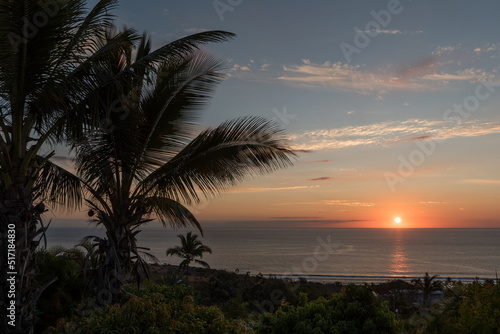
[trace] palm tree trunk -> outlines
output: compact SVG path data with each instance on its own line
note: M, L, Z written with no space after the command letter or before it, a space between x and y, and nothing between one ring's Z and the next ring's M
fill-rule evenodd
M97 273L97 277L94 278L96 282L96 290L94 293L97 299L97 304L103 306L118 302L122 295L122 288L125 283L126 285L126 269L129 267L125 264L127 260L120 246L120 241L122 237L120 227L106 231L107 238L100 246L99 253L104 255L102 261L98 264Z

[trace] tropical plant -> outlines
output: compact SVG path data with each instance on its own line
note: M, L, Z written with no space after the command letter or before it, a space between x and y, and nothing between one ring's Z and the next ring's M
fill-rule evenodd
M192 296L192 290L184 286L167 286L147 285L138 290L132 290L134 295L122 304L109 305L105 308L97 310L87 317L76 317L69 321L61 320L56 328L50 328L47 333L147 333L169 334L174 333L205 333L209 334L226 333L249 333L248 328L240 321L227 319L220 309L215 306L208 306L198 305Z
M37 262L39 266L40 272L38 279L42 284L56 278L58 279L43 292L37 304L37 320L35 324L35 331L41 333L47 326L55 324L57 319L70 315L75 310L77 305L83 300L85 284L81 271L82 266L85 258L85 253L76 247L68 249L60 246L54 246L47 250L41 249L37 250Z
M426 271L423 281L420 279L412 280L412 283L414 283L415 287L422 290L424 306L427 307L429 306L429 299L430 295L433 291L440 290L442 286L441 282L436 280L436 278L440 276L436 275L430 276Z
M176 256L182 258L183 260L178 267L178 271L184 269L187 274L189 265L192 261L204 267L210 268L207 262L195 258L202 258L204 253L212 253L211 248L205 245L198 239L198 235L188 232L185 236L181 234L178 235L181 241L181 246L170 247L166 252L166 256Z
M97 125L99 120L89 107L90 103L98 103L98 98L94 93L97 71L91 70L95 65L115 52L127 50L135 37L133 31L126 29L104 44L95 43L96 39L102 39L111 26L112 18L109 13L116 5L117 0L100 0L93 9L87 12L84 0L65 1L1 0L0 6L0 253L7 254L8 244L15 246L15 262L7 271L7 255L0 258L1 300L7 303L11 300L15 300L15 327L12 318L10 326L2 316L2 333L31 333L33 328L35 304L42 291L50 282L41 287L37 282L37 267L35 253L40 237L46 230L41 218L47 203L77 208L82 200L79 181L50 160L55 152L43 153L48 148L65 138L81 136L84 126ZM15 299L7 298L7 272L17 272ZM15 239L7 239L7 230L15 234Z
M345 287L340 294L335 294L329 299L321 297L314 301L309 302L306 294L300 293L299 306L291 306L285 302L274 314L266 314L262 317L261 324L257 329L257 333L283 334L288 333L337 333L341 334L362 333L400 333L402 329L402 323L397 320L395 314L389 310L387 304L381 303L368 286L356 286L352 284Z
M202 43L223 41L231 38L234 34L218 31L208 31L183 38L151 52L151 41L144 35L132 53L117 53L100 64L100 73L108 73L101 78L100 105L94 106L105 121L102 128L89 132L75 144L77 173L81 179L88 199L89 213L95 223L103 225L107 233L104 238L91 236L86 240L93 240L98 256L98 264L93 269L95 291L108 291L112 301L118 300L122 286L132 278L138 283L147 275L147 248L138 248L136 237L142 226L156 218L165 226L169 224L175 227L193 226L201 230L200 224L186 206L200 201L200 194L210 197L250 176L258 175L288 166L294 153L288 148L281 129L274 123L258 117L244 117L225 122L216 128L202 131L194 125L200 110L210 98L217 83L223 79L221 61L197 49ZM111 33L107 38L114 38Z

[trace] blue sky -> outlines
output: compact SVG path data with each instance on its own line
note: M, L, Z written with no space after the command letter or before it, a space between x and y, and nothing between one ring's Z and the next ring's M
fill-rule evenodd
M498 71L500 64L500 3L496 1L271 1L254 0L186 1L168 1L150 0L143 2L122 0L116 13L118 26L126 25L150 33L156 47L186 35L207 30L225 30L238 34L235 39L227 43L210 45L206 49L226 61L228 77L220 86L201 120L202 125L214 126L228 119L248 114L274 118L286 129L293 147L301 152L295 167L244 184L219 198L193 208L202 221L261 220L297 226L308 220L322 226L361 227L391 227L395 216L401 216L406 227L500 227L500 178L498 174L500 129L500 79Z

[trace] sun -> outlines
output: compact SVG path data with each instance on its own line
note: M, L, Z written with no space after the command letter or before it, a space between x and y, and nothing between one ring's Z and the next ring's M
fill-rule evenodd
M394 222L399 224L400 222L401 224L401 218L400 217L396 217L394 220Z

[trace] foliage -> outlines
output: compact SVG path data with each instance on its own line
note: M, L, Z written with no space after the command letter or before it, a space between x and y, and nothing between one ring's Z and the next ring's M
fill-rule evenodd
M432 320L427 327L426 332L431 333L456 334L489 333L500 333L500 292L499 285L492 282L481 283L477 281L469 285L457 285L449 291L447 297L438 305L436 305L437 312L433 313Z
M210 307L197 305L188 293L190 289L184 286L171 287L152 285L138 291L138 296L132 296L122 305L117 304L108 306L104 309L98 310L87 318L77 319L72 322L61 321L57 329L53 329L48 333L80 333L84 334L113 333L130 333L153 334L174 333L247 333L247 329L241 322L226 320L223 313L215 306Z
M76 165L86 193L89 213L95 223L103 225L106 230L106 238L92 237L99 256L98 266L93 268L95 291L115 291L110 282L127 282L132 278L139 284L148 273L146 258L154 259L145 249L137 246L137 236L142 226L156 218L165 226L202 228L198 221L185 205L200 201L200 195L211 197L248 177L270 172L291 165L290 157L295 155L288 147L281 128L274 123L258 117L244 117L224 123L213 129L208 129L199 133L194 122L222 79L222 61L199 50L203 44L228 40L235 35L221 31L208 31L182 38L152 52L150 39L145 35L127 51L117 53L98 65L97 69L101 74L98 94L101 104L93 106L93 112L101 115L106 124L99 129L94 129L74 143L77 161ZM119 288L112 299L117 302L120 293ZM115 37L111 33L105 36L104 42Z
M423 281L420 279L412 280L416 288L422 290L423 297L424 301L424 306L429 307L429 297L432 292L433 291L442 290L443 285L441 281L436 280L436 278L440 275L436 275L430 276L426 271Z
M206 268L210 268L207 262L200 260L195 258L202 258L204 253L212 253L211 248L205 245L198 239L198 235L188 232L185 236L181 234L178 235L181 241L181 246L170 247L166 252L166 256L177 256L182 258L184 260L179 264L178 268L179 272L183 267L187 273L190 262L194 262Z
M225 309L230 308L235 299L245 304L245 308L250 312L260 313L265 312L272 312L279 307L283 300L292 304L296 304L298 299L297 294L294 292L300 283L287 280L278 279L273 277L266 278L262 275L258 275L254 278L249 275L239 275L233 272L221 271L217 271L217 273L210 281L210 301L219 304ZM241 316L244 314L243 310L240 306L239 315Z
M38 250L36 255L40 271L38 278L42 284L57 278L55 282L48 286L41 296L37 304L37 310L38 320L35 328L38 333L49 325L54 325L58 318L69 316L76 307L84 298L84 294L85 282L81 273L81 268L84 258L84 253L76 249L66 249L62 247L53 247L48 250Z
M13 0L1 0L0 5L0 249L7 249L7 226L15 226L17 238L16 247L17 278L16 283L16 328L6 327L1 319L2 332L33 333L35 304L49 282L42 286L37 280L38 269L35 254L39 239L46 229L40 216L45 210L45 204L56 206L78 207L82 201L81 187L77 179L54 162L53 145L71 137L80 137L84 128L97 125L100 119L88 111L91 100L85 99L93 94L97 72L90 70L96 64L119 50L126 50L134 34L132 30L126 29L109 43L95 43L111 26L112 16L110 12L117 4L117 0L99 0L92 9L86 10L86 0L61 1ZM6 256L1 256L0 261L0 280L5 283L7 272ZM6 284L0 284L1 299L6 300Z
M347 285L340 294L334 294L329 300L322 297L308 303L303 294L300 298L300 306L292 306L285 303L273 314L268 314L263 317L262 324L258 329L257 333L288 333L306 334L313 333L317 334L326 333L344 333L348 334L359 333L396 333L402 329L394 314L388 309L387 305L379 301L368 286Z

